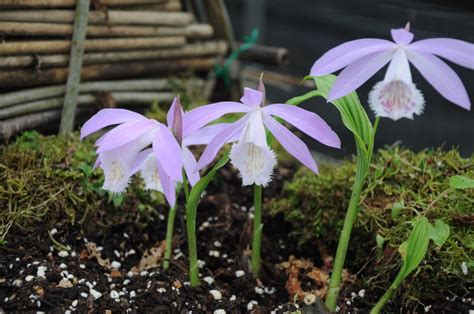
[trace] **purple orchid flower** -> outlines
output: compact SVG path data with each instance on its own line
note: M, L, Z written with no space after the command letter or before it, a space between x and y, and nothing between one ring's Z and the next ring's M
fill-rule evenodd
M183 138L183 112L178 98L175 98L167 114L167 125L162 124L157 121L146 117L135 112L123 109L104 109L100 111L85 123L81 130L81 139L107 126L118 125L97 140L96 144L98 157L94 167L100 166L104 171L105 177L103 189L119 193L125 190L132 176L138 172L143 179L146 188L163 192L169 204L173 207L176 201L176 194L175 190L177 182L182 182L182 174L183 166L191 186L199 180L199 173L194 171L197 163L192 153L187 146L194 145L201 145L209 143L213 136L228 126L227 124L213 125L189 134Z
M375 39L369 38L350 41L330 50L315 62L310 72L312 76L319 76L328 74L344 68L336 80L328 96L328 102L344 96L358 88L390 61L384 80L375 85L369 96L369 104L377 116L386 117L397 120L403 117L413 119L413 114L421 115L425 102L423 96L413 83L410 70L409 61L413 64L427 81L446 99L470 111L471 104L466 90L459 76L443 61L439 57L444 58L452 62L470 69L474 69L474 44L456 39L444 38L438 38L428 39L412 42L414 35L409 30L409 23L405 29L392 29L391 34L394 42L382 39Z
M256 184L265 186L270 180L276 161L275 155L267 143L265 127L269 130L288 152L314 172L318 172L316 164L306 144L276 120L272 116L279 117L292 124L297 128L327 146L339 148L341 143L338 137L324 120L314 113L305 110L298 107L285 104L273 104L263 107L264 95L263 83L261 83L258 90L245 88L241 103L228 101L212 104L197 108L187 113L184 120L187 126L186 132L192 132L212 121L228 113L245 113L244 116L221 131L208 144L197 164L196 171L201 169L212 162L221 147L226 143L238 139L238 143L233 145L230 155L232 163L240 172L244 185Z

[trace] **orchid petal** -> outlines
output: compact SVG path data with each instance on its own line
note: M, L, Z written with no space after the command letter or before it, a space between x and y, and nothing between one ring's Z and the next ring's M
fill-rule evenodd
M240 133L240 132L244 127L248 119L247 115L233 123L224 130L214 137L206 147L204 151L197 164L195 171L198 171L203 168L207 165L211 163L216 156L220 148L231 138Z
M470 111L471 104L466 90L460 78L444 61L433 55L422 52L409 51L408 54L409 61L413 64L427 81L444 97L450 101Z
M275 154L268 145L262 146L258 146L250 142L240 142L233 145L230 154L231 161L234 167L238 169L242 179L243 186L255 184L265 186L270 182L274 167L278 163Z
M189 183L193 186L199 181L200 177L199 172L195 170L197 163L196 159L192 153L187 147L183 147L182 155L183 157L183 164Z
M320 142L331 147L340 148L341 143L339 138L335 132L331 128L321 117L314 113L303 109L299 107L285 104L273 104L263 108L264 113L277 116L285 120L303 132Z
M163 190L163 192L167 201L170 206L170 207L174 207L176 203L176 182L168 175L167 174L164 168L164 167L158 159L157 161L157 166L158 172L160 176L160 180Z
M263 98L263 92L246 87L244 89L244 93L240 100L242 103L251 107L257 107L261 105Z
M345 67L355 61L361 58L377 52L381 52L397 48L395 43L382 39L370 39L360 39L347 42L332 49L327 52L315 62L310 71L310 75L315 76L319 76L329 74Z
M330 91L328 97L328 101L330 101L343 97L356 89L369 79L372 76L385 65L389 62L395 51L386 51L384 52L378 52L367 55L354 62L348 66L340 73Z
M148 119L143 120L137 120L119 125L112 130L108 132L104 138L100 140L100 145L97 150L97 153L101 153L107 151L112 150L121 146L129 143L137 139L144 141L144 138L142 138L145 134L153 132L157 125L156 122ZM145 147L148 143L144 143Z
M134 156L137 154L138 150L133 143L118 148L114 150L107 151L100 154L99 153L100 165L104 172L105 178L102 189L116 193L122 193L126 188L132 175L130 170Z
M304 142L292 133L286 128L269 115L264 115L263 119L265 125L285 149L298 160L314 172L318 174L318 171L316 163L312 157L310 152L308 148Z
M166 173L170 176L173 180L181 182L182 180L182 170L183 166L181 150L180 146L169 129L164 126L160 127L153 140L153 149L158 160L164 168Z
M132 175L138 172L142 166L142 165L149 156L149 155L153 153L153 152L152 148L147 148L147 149L140 151L135 157L132 163L130 172L131 172Z
M455 39L445 38L434 38L432 39L427 39L418 41L413 43L408 46L409 49L417 52L421 52L430 53L446 59L452 62L470 69L474 69L474 44L464 41Z
M408 31L404 28L399 28L401 29L393 29L391 30L391 34L393 39L397 44L406 45L410 44L412 41L414 37L414 34Z
M238 113L242 112L245 113L251 110L249 106L236 102L229 102L220 102L199 107L188 112L184 115L184 124L183 136L186 137L210 122L219 118L226 114L231 113Z
M183 141L183 146L200 145L207 145L217 134L221 132L232 124L230 123L218 123L220 124L209 125L202 128L194 132L186 137ZM238 137L235 136L228 141L229 142L238 140Z
M135 112L129 110L123 109L102 109L93 116L82 126L81 131L81 139L101 129L111 125L134 121L143 119L147 119L145 117Z

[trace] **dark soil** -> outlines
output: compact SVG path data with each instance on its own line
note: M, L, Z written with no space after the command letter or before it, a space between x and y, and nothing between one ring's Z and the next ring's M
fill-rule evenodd
M182 211L178 214L175 226L174 253L170 269L166 271L161 270L161 260L153 267L134 274L130 270L138 265L144 252L151 248L159 249L165 236L166 212L161 213L158 221L143 230L132 224L123 224L108 228L97 228L95 233L85 234L76 226L58 224L54 239L71 248L66 256L52 241L48 233L39 222L34 232L16 232L11 234L6 245L0 247L0 312L56 312L77 311L81 313L127 312L136 313L212 313L217 310L225 310L215 313L240 313L244 312L263 313L293 311L300 307L306 313L321 313L316 305L307 306L302 300L293 301L293 292L299 289L306 291L323 291L324 287L307 274L326 275L332 259L322 241L312 247L296 247L297 239L290 238L291 227L279 217L265 217L264 237L262 247L262 271L259 279L255 280L249 270L252 193L251 188L242 188L240 181L232 170L225 168L220 174L220 179L211 184L199 207L198 214L198 252L202 267L200 268L201 284L199 288L190 288L188 281L187 247ZM373 297L368 301L357 278L352 277L349 288L344 289L340 301L341 312L368 312L373 302ZM264 190L264 195L278 195L283 182L290 177L291 170L280 168L269 187ZM450 306L441 302L436 312L457 312L449 310ZM276 266L290 260L295 262L293 269ZM99 258L92 255L101 253ZM216 298L213 293L222 295Z

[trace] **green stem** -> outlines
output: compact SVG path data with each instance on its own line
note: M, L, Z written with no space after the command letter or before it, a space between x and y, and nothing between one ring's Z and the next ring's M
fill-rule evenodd
M355 182L352 189L352 193L344 222L343 228L341 232L336 253L332 274L331 276L329 289L325 303L329 310L334 311L335 310L340 289L340 285L342 278L342 274L346 256L351 233L354 224L359 210L360 197L362 192L363 185L364 185L369 163L366 160L360 149L357 149L357 166Z
M191 287L197 287L199 284L199 276L198 278L199 270L197 254L196 233L196 211L188 211L186 217L186 225L188 240L189 268L190 283Z
M251 260L251 264L252 270L254 277L257 277L260 268L261 252L261 241L263 225L261 221L262 219L262 185L254 185L254 209L253 232L252 251Z
M172 245L173 232L174 228L174 223L177 210L177 205L173 206L175 207L170 208L170 210L168 214L167 226L166 237L166 243L165 252L164 256L163 269L166 270L168 269L170 264L169 262L171 257Z
M379 300L371 311L370 313L373 314L379 314L389 299L391 299L397 290L398 290L399 286L403 280L404 276L399 275L402 273L401 271L389 288Z

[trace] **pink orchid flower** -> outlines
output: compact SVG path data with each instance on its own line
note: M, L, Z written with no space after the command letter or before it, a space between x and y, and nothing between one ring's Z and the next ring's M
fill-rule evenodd
M338 137L324 120L314 113L305 110L298 107L285 104L273 104L263 107L264 95L264 88L262 82L257 90L245 88L241 103L228 101L212 104L197 108L187 113L184 120L187 125L187 132L192 132L228 113L246 113L243 117L231 124L215 136L208 144L197 164L196 170L200 170L213 161L221 147L226 143L238 139L237 143L233 144L230 155L231 161L239 171L242 177L243 185L257 184L265 186L270 181L273 169L276 164L276 156L267 143L265 127L269 130L288 152L314 172L318 172L316 163L305 143L272 117L275 116L279 117L290 123L303 132L324 144L331 147L340 148L340 141Z
M95 166L100 166L104 171L105 179L103 189L119 193L125 190L132 176L138 172L143 179L146 188L163 192L170 206L174 206L176 199L176 184L182 181L182 174L183 166L191 186L199 180L199 173L194 171L196 160L187 146L206 144L219 132L229 125L225 124L213 125L189 134L183 138L182 132L183 126L182 122L184 113L179 102L179 98L175 98L167 114L167 125L163 124L132 111L121 109L102 109L84 124L81 130L81 139L108 126L117 125L98 139L96 143L98 156Z
M343 69L336 80L328 96L328 102L340 98L355 90L383 67L390 62L384 80L375 85L369 96L369 104L377 116L386 117L396 120L404 117L413 119L413 114L421 115L425 102L423 96L413 83L410 70L409 62L413 64L427 81L445 98L463 108L470 110L471 104L466 90L459 76L443 61L439 57L444 58L452 62L470 69L474 69L474 44L456 39L444 38L425 39L412 43L414 36L409 30L409 23L405 29L392 29L391 34L394 42L382 39L375 39L369 38L350 41L330 50L315 62L310 72L312 76L321 76Z

